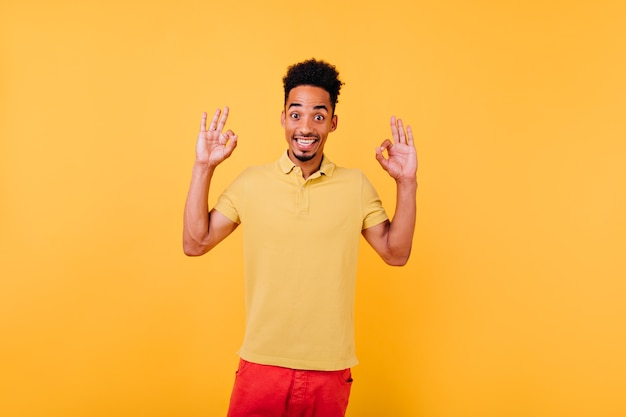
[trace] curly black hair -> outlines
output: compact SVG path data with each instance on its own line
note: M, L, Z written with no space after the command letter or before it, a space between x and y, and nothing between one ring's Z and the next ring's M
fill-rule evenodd
M337 103L341 87L344 83L338 79L339 73L334 66L322 60L317 60L313 58L296 64L289 67L287 73L283 78L284 94L284 104L286 105L289 92L294 88L303 85L309 85L322 88L328 92L333 106L333 114Z

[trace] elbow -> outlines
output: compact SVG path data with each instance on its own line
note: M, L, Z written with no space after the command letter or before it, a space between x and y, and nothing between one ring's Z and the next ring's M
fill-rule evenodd
M184 247L183 250L184 254L189 257L194 257L202 255L203 254L198 251L197 251L190 249Z
M183 251L185 255L191 257L195 257L200 256L204 254L208 251L207 249L193 242L190 242L186 240L183 240Z
M400 267L406 265L408 261L408 257L407 257L389 264L389 265L394 266Z
M201 254L201 253L193 248L188 247L184 245L183 246L183 251L185 255L191 257L200 256Z
M398 254L389 253L382 257L384 261L387 265L394 266L402 266L406 265L410 257L410 252L406 253Z
M406 257L397 257L388 259L384 259L387 264L391 266L405 266L408 261L409 257L408 256Z

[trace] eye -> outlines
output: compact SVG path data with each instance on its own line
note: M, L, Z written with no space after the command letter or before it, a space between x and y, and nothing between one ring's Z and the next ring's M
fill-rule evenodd
M320 114L314 116L314 120L318 121L322 121L324 120L324 116Z
M298 113L291 113L290 116L290 118L295 119L297 120L300 117Z

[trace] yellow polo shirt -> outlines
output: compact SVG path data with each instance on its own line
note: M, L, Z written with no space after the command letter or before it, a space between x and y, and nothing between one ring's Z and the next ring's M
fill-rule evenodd
M356 365L353 312L357 259L361 231L389 219L374 188L360 170L338 167L324 157L319 171L305 179L286 153L275 163L246 169L220 196L215 208L232 221L243 225L244 259L246 290L246 330L239 356L250 362L298 369L321 370L340 370Z

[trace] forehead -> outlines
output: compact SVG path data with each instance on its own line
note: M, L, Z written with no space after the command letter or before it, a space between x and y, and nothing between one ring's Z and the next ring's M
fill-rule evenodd
M330 99L330 94L322 88L308 85L303 85L291 89L287 98L286 107L288 108L295 104L298 107L318 107L323 106L330 110L332 107Z

